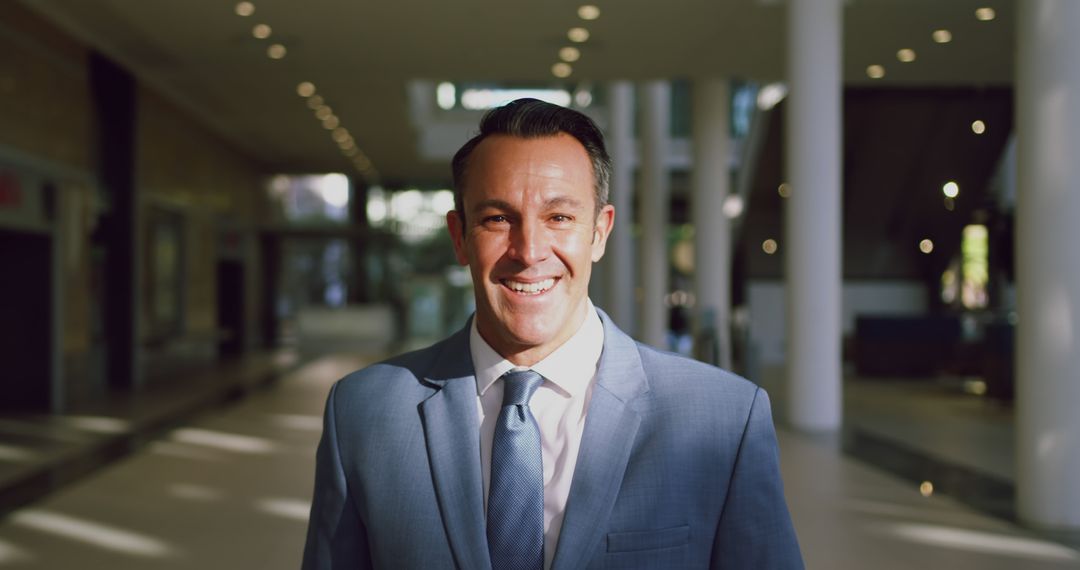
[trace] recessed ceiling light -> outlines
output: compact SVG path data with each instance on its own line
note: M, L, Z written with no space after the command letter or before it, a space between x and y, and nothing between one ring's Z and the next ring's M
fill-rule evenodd
M571 46L560 48L559 52L559 56L563 61L571 63L577 61L580 57L580 50L576 48Z
M307 101L307 105L310 109L315 110L324 105L324 100L321 96L317 95L310 96Z
M255 7L253 3L248 1L242 1L237 4L235 8L235 13L240 16L245 17L250 16L255 12Z
M927 254L932 253L934 246L933 241L929 239L924 239L919 242L919 249L922 253Z
M600 15L600 10L597 6L593 5L582 5L578 10L578 14L581 19L588 20L593 20L597 19Z
M765 240L762 244L762 249L766 254L771 255L776 254L778 247L776 240L770 238Z
M287 51L284 45L280 44L273 44L267 48L267 54L271 59L280 60L286 56Z
M582 27L576 27L570 29L567 34L568 39L576 43L582 43L588 40L590 36L589 31Z
M572 67L568 64L564 62L560 62L553 65L551 69L552 73L556 77L561 78L565 78L571 75L572 71Z
M943 185L942 190L944 195L948 198L956 198L959 192L959 188L958 184L954 181L948 181Z
M898 50L897 55L897 59L902 62L906 63L911 62L916 60L916 54L914 50L907 48L902 49Z
M340 120L335 116L330 116L322 121L322 125L325 129L330 130L336 129L340 124Z
M976 18L981 21L988 21L992 20L996 17L996 13L994 9L990 7L981 7L975 10L975 14Z
M315 114L316 118L320 120L324 120L333 115L332 109L328 106L322 105L315 110Z
M873 79L879 79L885 76L885 68L881 65L875 64L867 67L866 72L869 77Z
M952 35L950 31L946 29L937 29L932 34L932 38L934 42L942 44L949 43L952 39Z
M332 137L335 142L342 143L351 138L351 136L347 130L343 127L339 126L332 131Z
M315 86L310 82L306 81L301 83L297 87L297 93L302 97L310 97L314 95L315 91Z
M986 126L983 120L976 120L972 122L971 127L973 133L982 135L986 130Z
M270 26L266 24L258 24L253 27L252 34L255 37L259 39L264 39L270 36L272 32L272 30Z

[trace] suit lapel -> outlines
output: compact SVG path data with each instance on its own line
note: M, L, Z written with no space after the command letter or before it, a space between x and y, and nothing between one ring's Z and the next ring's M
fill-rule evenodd
M478 432L476 385L468 343L469 328L467 326L449 339L432 369L438 377L425 378L438 390L420 405L426 444L434 485L444 527L458 568L490 569L483 510L483 493Z
M640 421L640 416L629 404L635 398L649 390L635 342L613 325L609 317L598 310L604 323L604 348L599 365L596 384L589 406L583 436L553 565L554 569L584 568L606 529L604 522L608 519L618 494Z

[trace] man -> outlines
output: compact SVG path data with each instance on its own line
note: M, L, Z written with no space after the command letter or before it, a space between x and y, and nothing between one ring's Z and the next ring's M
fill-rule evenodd
M466 328L431 347L377 364L343 378L330 392L317 462L315 491L304 558L305 569L356 568L802 568L801 557L783 495L768 397L753 384L713 367L637 344L591 304L587 292L592 263L601 259L616 213L606 201L610 164L599 129L582 113L524 98L487 113L477 134L453 158L456 209L446 216L458 261L471 269L477 310Z

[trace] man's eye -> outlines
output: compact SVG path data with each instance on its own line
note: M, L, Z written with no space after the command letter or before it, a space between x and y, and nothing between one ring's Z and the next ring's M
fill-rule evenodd
M556 214L551 217L552 221L561 223L565 222L569 222L573 220L571 216L560 214Z
M506 216L502 215L491 215L493 216L488 216L484 218L484 223L489 224L495 224L504 223L508 221Z

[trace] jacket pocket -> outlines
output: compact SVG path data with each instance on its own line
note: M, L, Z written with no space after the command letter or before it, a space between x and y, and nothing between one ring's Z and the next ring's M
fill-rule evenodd
M655 530L608 533L607 538L607 552L611 553L618 552L627 552L653 550L683 546L689 542L689 525Z

